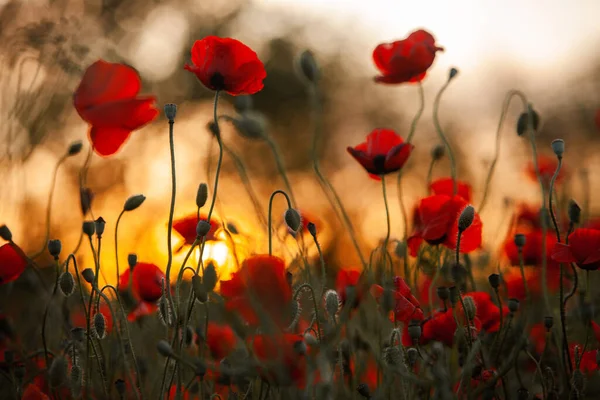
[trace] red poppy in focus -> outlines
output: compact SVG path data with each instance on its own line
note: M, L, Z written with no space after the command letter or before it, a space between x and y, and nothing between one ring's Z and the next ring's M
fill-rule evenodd
M356 269L342 269L338 271L335 287L340 299L341 304L345 304L351 295L355 296L352 306L357 307L361 300L363 295L362 287L359 287L359 282L362 272Z
M10 242L0 246L0 284L4 284L16 280L24 271L27 265L27 262L24 254L20 248L15 244Z
M454 184L452 178L441 178L434 181L430 184L430 188L431 192L435 195L442 195L453 196ZM472 191L471 185L465 182L461 181L457 181L457 195L461 197L466 201L469 202L471 201Z
M392 130L388 129L374 129L367 137L366 141L354 147L348 147L347 150L365 169L374 179L380 179L380 176L392 173L399 170L403 167L410 155L414 146L409 143L405 143L403 139Z
M543 155L539 155L537 161L540 174L544 187L548 188L550 184L552 178L558 165L558 161L556 157L552 156ZM538 178L536 172L533 162L529 162L526 171L527 176L534 182L538 183ZM563 164L559 173L556 180L556 184L560 183L567 175L567 171L563 162Z
M283 386L294 385L299 388L303 388L306 384L306 362L305 355L308 350L307 345L303 340L303 336L295 334L284 334L279 336L265 335L257 335L253 337L251 341L256 358L262 363L261 374L264 378Z
M129 268L122 274L121 274L119 286L124 289L129 288L130 276L133 276L131 284L132 292L137 299L147 302L155 302L162 296L163 286L163 280L166 280L165 274L156 265L149 263L138 262L133 269L133 274Z
M192 245L195 241L197 237L196 229L198 222L197 214L193 214L173 221L173 230L183 237L184 241L184 245ZM206 237L205 241L212 241L217 240L216 232L220 227L220 223L211 218L210 223L211 227ZM200 220L206 220L206 216L201 215Z
M212 90L225 91L231 95L249 95L254 94L263 89L263 81L266 77L266 72L263 64L258 58L255 52L240 41L229 38L222 38L215 36L208 36L195 42L191 50L191 57L192 65L186 64L184 68L196 75L203 85Z
M453 197L445 195L435 195L424 198L420 201L414 212L413 219L414 226L412 235L408 239L408 244L411 256L416 256L423 241L427 242L431 245L441 244L451 249L455 249L457 244L458 230L458 220L461 213L468 204L466 200L458 195ZM482 223L479 215L476 212L474 219L471 225L461 234L460 249L460 253L468 253L477 249L481 246L482 234Z
M431 34L424 30L418 30L413 32L405 39L389 43L380 44L375 49L373 53L373 60L382 75L375 77L375 81L388 84L395 84L407 82L420 82L425 76L427 71L433 63L437 51L443 51L444 49L435 45L435 39Z
M600 266L600 230L589 229L585 228L578 228L569 235L569 244L560 243L556 243L552 251L552 259L560 263L569 263L574 262L580 268L586 270L597 270Z
M221 281L220 291L225 300L227 310L238 312L249 324L254 325L259 324L259 314L267 314L279 327L287 327L291 310L292 290L287 280L284 260L277 257L268 255L254 255L244 261L239 271L235 272L230 280Z
M405 323L411 320L423 320L424 315L419 303L416 298L412 295L410 287L406 283L401 277L394 277L394 286L391 288L393 297L395 301L392 320L394 320ZM373 284L371 287L371 293L376 300L381 301L385 293L385 289L379 285Z
M127 140L132 132L149 123L157 117L158 111L155 106L156 98L152 96L139 96L141 81L137 71L131 67L123 64L109 63L103 60L98 60L86 70L78 87L73 96L74 106L81 118L91 125L89 135L92 146L98 155L109 156L115 154Z
M22 395L21 400L50 400L49 396L42 392L38 386L30 383L24 390Z
M220 360L229 355L236 345L237 339L233 329L227 325L220 325L209 321L207 333L208 333L206 342L211 355L214 360Z

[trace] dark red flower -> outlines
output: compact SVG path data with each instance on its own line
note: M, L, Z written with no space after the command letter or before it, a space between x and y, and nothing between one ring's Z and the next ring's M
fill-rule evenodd
M434 37L425 30L418 30L413 32L405 39L389 43L380 44L375 49L373 53L373 60L382 75L375 77L375 81L388 84L395 84L407 82L420 82L425 76L427 71L433 63L437 51L443 51L443 48L436 46Z
M514 298L523 301L526 299L526 295L525 288L520 271L518 269L514 269L503 276L506 288L506 298ZM533 268L526 267L524 271L526 280L530 295L534 298L538 298L543 294L542 277L542 272L541 268ZM558 264L548 264L547 273L547 288L550 292L554 292L558 290L560 285L560 272Z
M220 325L209 321L207 333L208 333L206 342L211 355L214 360L220 360L229 355L236 345L237 339L233 329L227 325Z
M185 69L195 74L204 86L212 90L222 90L234 96L255 94L263 88L263 81L266 77L266 72L263 64L258 58L255 52L244 44L237 40L229 38L222 38L215 36L208 36L203 39L196 41L191 50L192 65L185 64Z
M401 277L395 277L393 288L387 289L392 291L392 295L395 302L392 319L401 322L407 322L411 320L422 320L424 316L423 312L417 299L412 295L410 287L406 283ZM379 285L373 284L371 287L371 293L378 301L382 300L386 289Z
M10 242L0 246L0 284L4 284L16 280L24 271L27 265L27 262L24 254L20 248L15 244Z
M303 336L295 334L284 334L275 336L269 335L257 335L252 338L251 341L255 356L262 363L261 370L261 375L268 380L283 386L295 385L299 388L303 388L306 383L307 368L305 355L308 350L307 345L303 340Z
M173 230L183 237L185 245L192 245L196 239L197 235L196 229L198 222L197 214L192 214L174 221L173 222ZM211 218L210 224L211 228L206 237L205 241L212 241L217 240L216 232L220 227L220 223ZM201 214L200 219L205 221L207 217Z
M479 386L494 378L497 374L497 370L493 369L482 370L479 374L472 376L470 380L471 390L475 389ZM454 388L455 392L459 393L461 382L457 382ZM495 384L496 387L500 387L501 383L500 379L498 379Z
M349 291L354 291L354 302L353 307L357 307L363 297L363 291L361 286L359 286L359 282L362 272L356 269L342 269L338 271L335 287L340 299L341 303L345 304L350 295Z
M73 96L74 106L81 118L91 125L89 136L93 147L97 154L104 156L109 156L115 154L127 140L132 132L149 123L157 117L158 111L155 107L156 98L152 96L138 96L141 88L141 81L137 71L128 65L109 63L99 59L86 70L80 83Z
M566 263L575 262L578 267L585 270L597 270L600 266L600 230L589 229L585 228L578 228L569 235L569 244L560 243L556 243L552 250L552 259L560 263Z
M366 141L353 148L348 146L347 150L365 169L373 178L377 179L381 176L400 170L403 167L411 153L414 146L409 143L405 143L402 138L392 130L388 129L374 129L367 137Z
M538 164L539 172L545 187L548 188L552 178L558 165L558 159L554 156L539 155L537 160ZM526 171L527 176L534 182L538 182L536 171L533 162L529 162ZM567 171L563 163L560 171L557 177L556 182L557 184L561 182L567 175Z
M431 192L435 195L442 195L453 196L454 184L452 178L441 178L434 181L430 184L430 188ZM457 195L461 197L468 202L471 202L472 190L471 186L467 183L462 181L457 181Z
M147 302L155 302L162 296L163 286L163 280L166 280L165 274L155 265L150 263L138 262L133 269L133 274L129 268L121 275L119 284L120 288L125 289L129 287L131 276L133 277L132 279L131 286L133 295L138 299ZM166 286L170 284L165 281Z
M291 307L292 292L287 280L284 260L277 257L268 255L254 255L244 261L239 271L235 272L230 280L221 281L220 291L225 300L226 308L230 311L236 311L251 325L259 324L259 313L268 316L280 327L288 327Z
M544 240L543 234L541 230L535 230L528 233L524 233L526 240L522 250L523 253L524 265L541 265L543 256L542 248ZM518 250L514 240L514 235L510 235L506 239L504 246L504 252L510 261L511 265L516 266L520 265ZM548 263L552 264L551 253L552 255L552 250L557 240L553 231L548 229L545 236L545 256Z
M415 210L413 217L413 233L408 239L408 244L411 256L416 256L420 246L424 240L431 245L442 244L451 249L455 249L457 244L458 230L458 220L461 213L468 204L466 200L460 196L434 195L422 199ZM460 253L468 253L477 249L481 246L482 234L482 223L479 216L476 212L474 219L471 225L461 234L460 249Z
M537 323L530 328L530 332L529 336L530 342L533 346L537 355L541 355L543 353L546 346L546 341L547 329L543 323Z

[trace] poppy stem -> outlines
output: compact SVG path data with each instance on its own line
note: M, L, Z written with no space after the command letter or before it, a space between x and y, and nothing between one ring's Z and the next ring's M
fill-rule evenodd
M320 321L318 311L317 299L314 293L313 286L307 283L304 283L297 288L293 296L293 300L298 300L297 299L304 289L309 289L313 302L315 316L315 320L317 325L318 340L321 341L321 334Z
M167 236L167 264L165 274L167 285L170 285L170 276L173 259L172 240L172 236L174 212L176 197L176 165L175 160L174 137L174 119L169 119L169 144L171 168L171 195L169 212ZM170 289L167 292L169 304L173 304L172 295Z
M282 179L284 183L286 189L289 193L293 206L297 208L297 203L294 196L291 184L288 177L281 155L281 151L272 137L265 133L264 137L271 150L273 154L278 172Z
M450 77L446 82L441 88L437 94L434 101L433 108L433 122L437 133L440 139L444 144L446 148L450 161L451 171L451 175L453 182L453 196L457 194L457 180L456 163L452 149L441 127L439 120L439 108L442 94L443 94L449 85L452 80Z
M520 271L526 297L526 304L530 305L529 304L530 300L530 294L527 282L525 275L524 268L523 246L518 246L518 254Z
M292 204L288 195L285 191L281 190L276 190L271 194L269 202L268 219L268 227L269 249L269 255L272 256L272 206L275 195L280 194L285 197L287 202L288 208L292 208Z
M115 256L116 276L117 280L116 281L116 285L117 291L119 290L120 280L119 260L118 245L118 229L121 218L125 212L124 208L120 213L116 221L114 238L115 242Z
M383 243L382 250L383 254L387 254L387 249L391 233L391 223L387 198L387 193L386 189L385 176L383 175L381 176L382 188L382 192L384 203L385 208L387 229L386 232L386 236ZM393 278L394 272L393 267L393 263L390 263L390 277Z
M220 128L218 122L218 116L217 114L220 91L216 90L214 100L213 115L214 121L216 128L217 133L216 136L219 147L219 154L215 176L213 188L213 194L207 218L208 221L210 221L214 208L217 195L219 179L223 156L223 148L222 139L220 133Z
M417 85L419 93L419 107L411 123L410 130L406 142L410 144L413 137L416 131L417 125L423 113L425 107L425 103L423 86L420 80Z
M407 243L408 235L408 218L406 208L404 200L401 177L402 179L403 172L401 169L398 174L397 183L397 190L400 209L402 217L403 227L403 246L402 253L404 265L404 274L407 281L410 281L410 271L408 255L408 247ZM418 269L418 266L415 268Z
M585 223L588 219L589 215L590 203L590 190L589 173L587 168L583 168L580 172L579 176L580 176L583 191L582 212L581 221Z
M55 267L56 274L55 283L52 294L46 305L43 318L42 325L42 330L41 334L44 351L44 355L46 364L46 368L50 368L49 358L48 353L48 348L46 334L46 323L51 303L52 300L56 294L59 285L60 267L59 263L58 258L55 258Z

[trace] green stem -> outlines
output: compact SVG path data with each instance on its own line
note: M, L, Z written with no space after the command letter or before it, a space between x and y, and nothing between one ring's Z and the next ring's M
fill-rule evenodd
M312 286L309 284L305 283L305 284L300 285L296 290L293 297L294 300L297 300L297 297L301 294L302 290L307 289L309 290L313 301L314 310L315 314L315 318L317 326L318 336L319 341L321 341L321 332L317 301Z
M397 189L400 209L402 217L403 227L403 249L404 273L405 277L409 282L410 278L410 272L408 254L408 246L407 242L408 236L408 219L406 207L404 201L401 179L403 175L402 170L398 172L397 185Z
M522 246L519 246L518 251L519 263L520 271L524 288L526 297L526 304L529 305L530 301L530 295L528 286L524 270L524 262L523 251Z
M169 145L170 153L171 175L171 195L168 221L167 240L167 263L165 275L166 279L166 284L170 286L170 276L173 259L172 242L172 236L174 213L176 198L176 168L174 142L174 120L169 120ZM172 294L168 289L167 294L168 300L171 306L173 303ZM176 314L174 318L177 318Z
M42 324L42 330L41 334L44 350L44 355L46 364L46 368L50 368L48 353L48 349L46 335L46 324L47 318L52 300L56 294L59 285L60 267L59 263L58 258L55 258L56 274L55 283L53 291L51 297L47 303L45 309Z
M288 206L288 208L292 208L292 204L290 200L290 198L286 192L282 190L276 190L271 194L269 202L268 220L269 248L269 255L272 255L272 205L274 197L278 194L282 194L286 199Z
M449 85L452 80L448 79L437 94L434 101L433 110L433 122L437 133L440 139L444 144L446 148L450 161L451 171L451 175L453 182L453 195L456 195L457 191L456 163L452 149L441 127L438 116L441 97Z
M124 208L119 215L116 222L115 229L114 239L115 243L115 254L116 276L116 285L117 291L119 290L120 280L119 260L118 245L118 229L121 218L125 212Z
M293 192L292 187L288 178L284 164L281 155L281 153L276 143L269 135L265 134L264 137L270 148L273 154L278 172L283 180L286 189L289 193L293 206L297 208L297 203L294 196Z
M384 201L385 210L386 216L386 221L387 227L386 236L384 240L382 250L383 254L387 254L387 248L391 233L391 223L387 198L385 179L385 176L381 175L382 189L382 193ZM392 279L394 274L393 267L393 263L390 263L390 276Z
M405 142L410 143L416 131L417 125L423 113L425 106L424 92L422 83L419 81L417 86L419 91L419 108L412 121L409 133Z

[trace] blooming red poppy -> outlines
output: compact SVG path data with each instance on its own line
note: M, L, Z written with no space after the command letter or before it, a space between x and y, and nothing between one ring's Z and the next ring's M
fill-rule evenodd
M560 243L556 243L552 250L552 259L560 263L567 263L574 262L580 268L586 270L597 270L600 266L600 230L584 228L578 228L569 235L569 244Z
M186 64L184 68L196 75L203 85L212 90L222 90L234 96L255 94L263 88L263 81L266 77L266 72L263 64L258 58L255 52L243 43L235 39L212 36L208 36L195 42L191 50L191 57L192 65Z
M306 383L306 360L305 355L308 350L307 344L304 341L302 335L292 334L273 335L257 335L250 339L256 358L262 363L261 374L264 378L283 386L295 385L299 388L303 388Z
M458 220L464 208L468 206L468 202L460 196L434 195L422 199L415 210L413 217L413 233L408 239L408 244L411 256L416 256L423 240L432 245L441 244L451 249L455 249L457 245L458 231ZM473 222L461 235L459 252L468 253L480 248L482 239L482 223L479 215L475 213Z
M441 178L434 181L430 184L430 188L431 192L435 195L442 195L453 196L454 183L452 178ZM461 181L457 181L457 195L461 197L468 202L471 202L472 190L471 185L465 182Z
M0 284L4 284L16 280L24 271L27 265L27 262L23 252L16 244L10 242L0 246Z
M197 235L196 229L198 222L197 214L192 214L185 217L173 221L173 230L183 237L185 245L192 245L196 239ZM220 227L220 223L211 218L210 223L211 227L206 237L205 241L212 241L217 240L216 232ZM201 215L200 220L206 220L207 216Z
M75 108L82 119L91 125L89 135L92 146L98 155L109 156L115 154L127 140L132 132L149 123L157 117L158 111L155 106L156 98L152 96L139 96L141 81L137 71L131 67L123 64L109 63L103 60L98 60L86 70L80 83L73 96L73 100Z
M335 287L340 299L341 304L345 304L350 296L350 292L353 291L354 301L352 306L357 307L361 300L363 295L362 287L359 286L359 282L362 272L356 269L340 269L337 274Z
M544 155L539 155L537 161L540 174L543 183L546 188L550 187L549 186L558 164L558 161L556 157ZM533 162L529 162L526 171L527 176L534 182L538 182L536 171ZM556 182L557 184L561 182L567 175L567 171L563 163L560 171L557 177Z
M124 289L128 287L130 283L130 276L132 276L131 286L133 295L138 299L147 302L155 302L162 296L163 286L163 282L166 278L164 273L155 265L150 263L138 262L133 269L133 274L129 268L121 275L119 285Z
M405 143L402 138L392 130L379 128L372 131L367 137L366 141L354 147L348 147L347 150L365 169L373 178L380 179L380 176L392 173L399 170L403 167L411 153L414 146L409 143Z
M292 291L287 280L285 265L284 261L276 256L266 255L254 255L244 261L240 270L234 273L230 280L221 281L220 291L225 300L226 308L230 311L236 311L251 325L259 324L259 315L267 315L280 327L285 327L289 324L292 295Z
M424 315L419 303L416 298L412 295L410 287L406 283L401 277L394 277L394 284L392 289L391 287L393 297L395 301L392 320L394 320L405 323L411 320L423 320ZM379 301L382 300L386 289L379 285L373 284L371 287L371 293L375 299Z
M373 52L373 60L382 75L375 77L375 81L388 84L395 84L407 82L420 82L425 76L427 71L433 63L437 51L443 51L443 48L436 46L434 37L428 32L424 30L418 30L413 32L405 39L390 43L386 43L378 45Z
M209 321L207 332L207 338L206 343L211 355L214 360L220 360L229 355L236 345L237 339L233 329L227 325L220 325Z

